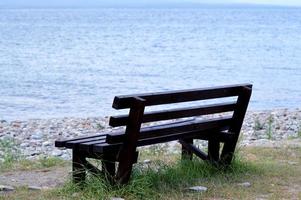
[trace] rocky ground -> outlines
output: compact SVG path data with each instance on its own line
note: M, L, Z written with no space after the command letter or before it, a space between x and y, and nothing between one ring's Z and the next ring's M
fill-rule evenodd
M62 119L57 119L18 121L8 122L4 120L0 121L0 162L6 152L2 148L12 148L15 154L22 154L27 159L33 159L52 156L70 160L71 152L68 150L60 150L54 147L54 140L61 138L69 138L94 134L103 131L113 131L108 126L108 118L89 118L85 119L71 118L64 118ZM284 109L280 110L256 111L248 112L244 121L240 143L241 146L253 146L276 147L286 148L287 147L301 147L301 110L297 109L291 110ZM45 188L51 188L56 187L62 184L66 181L70 171L70 166L58 167L47 169L40 169L27 171L19 170L8 171L0 174L0 195L10 191L14 191L17 187L26 186L31 190L39 190ZM6 146L4 141L14 141L12 146Z
M0 141L5 141L9 140L14 142L13 148L28 159L33 159L45 156L53 156L68 159L70 158L70 150L61 150L54 147L54 140L65 138L70 138L89 135L104 131L113 131L108 126L108 118L100 118L88 118L84 119L76 118L48 119L36 119L25 121L13 121L9 122L4 120L0 121ZM289 109L281 109L277 110L255 111L248 112L244 121L240 145L270 145L282 139L295 138L301 137L301 109L287 110ZM0 151L0 160L2 156L3 151Z

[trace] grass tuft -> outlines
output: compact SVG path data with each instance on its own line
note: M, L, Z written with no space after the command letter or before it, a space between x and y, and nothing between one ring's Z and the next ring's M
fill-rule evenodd
M264 123L260 122L261 121L257 118L255 118L254 125L254 130L257 131L264 129Z
M268 126L266 131L267 139L272 139L272 126L274 119L272 115L270 115L268 119L267 126Z
M229 181L234 181L239 179L247 173L257 173L259 169L249 163L237 158L229 168L225 169L217 168L206 162L200 161L199 159L189 160L182 160L167 164L162 161L157 161L150 164L139 164L134 167L132 179L129 184L124 186L112 186L103 178L99 178L95 176L89 176L85 183L85 187L80 187L70 182L56 193L62 198L66 198L71 197L76 199L77 194L79 198L88 199L108 199L111 197L121 197L127 199L161 199L165 196L167 191L169 196L171 196L180 192L186 191L188 187L198 184L203 184L204 181L215 182L217 179L219 183L225 183Z
M16 147L16 144L14 140L10 138L0 139L0 169L9 168L17 161L21 158L20 150Z

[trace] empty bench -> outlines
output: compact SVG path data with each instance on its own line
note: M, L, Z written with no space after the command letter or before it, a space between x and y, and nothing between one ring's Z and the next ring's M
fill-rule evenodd
M77 183L85 180L87 172L91 172L95 174L103 174L111 180L118 183L123 184L128 182L132 171L133 164L137 162L138 154L137 147L173 141L178 141L182 146L182 158L191 159L193 154L204 160L207 160L217 165L230 165L232 160L236 145L250 98L252 89L252 84L235 85L188 90L184 90L119 96L114 97L113 108L118 109L129 109L129 114L110 117L109 125L113 127L125 126L125 129L101 133L89 136L71 139L55 141L55 146L72 149L72 154L73 180ZM164 109L148 112L144 112L146 107L167 104L176 104L176 108L168 109L168 105ZM206 153L197 148L193 143L196 139L208 141L208 152ZM96 167L85 159L90 158L100 159L102 163L101 169ZM181 106L174 103L192 102L197 103L197 106ZM150 122L164 121L169 120L166 124L152 126ZM214 102L202 101L217 99L219 102ZM220 150L222 142L224 147ZM146 122L146 126L140 126Z

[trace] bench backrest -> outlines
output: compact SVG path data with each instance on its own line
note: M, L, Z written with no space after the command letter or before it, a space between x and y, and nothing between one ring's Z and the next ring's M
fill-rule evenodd
M135 118L136 123L140 123L136 129L140 129L141 123L152 122L164 120L168 120L181 118L199 116L228 112L232 112L231 116L220 117L213 119L204 120L197 124L192 124L189 127L189 122L184 123L181 125L176 127L177 130L182 127L188 131L194 129L217 128L228 127L229 131L239 134L243 120L249 101L252 89L252 84L240 84L238 85L233 85L187 90L182 90L167 92L150 93L118 96L114 97L113 108L118 109L130 109L130 115L111 116L109 124L113 127L124 126L128 126L134 122L130 122ZM144 106L152 106L166 104L170 104L195 101L224 98L225 97L237 97L235 101L209 104L205 105L172 109L166 109L157 111L147 112L144 113ZM143 137L147 138L159 134L168 134L168 129L162 131L154 129L150 130L141 130L143 133L138 136L139 138ZM133 118L133 110L137 109L137 102L141 102L140 114L136 114ZM176 130L172 126L170 132L174 131ZM212 124L208 128L208 124ZM132 118L131 116L131 112L132 110Z

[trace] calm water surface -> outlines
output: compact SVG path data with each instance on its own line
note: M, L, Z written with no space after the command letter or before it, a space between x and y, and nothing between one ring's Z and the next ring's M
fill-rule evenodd
M112 100L115 95L175 89L195 88L215 85L248 82L255 84L250 109L292 108L301 107L301 9L283 8L201 8L199 9L0 9L0 119L20 119L74 116L81 117L109 115L115 111L111 107Z

